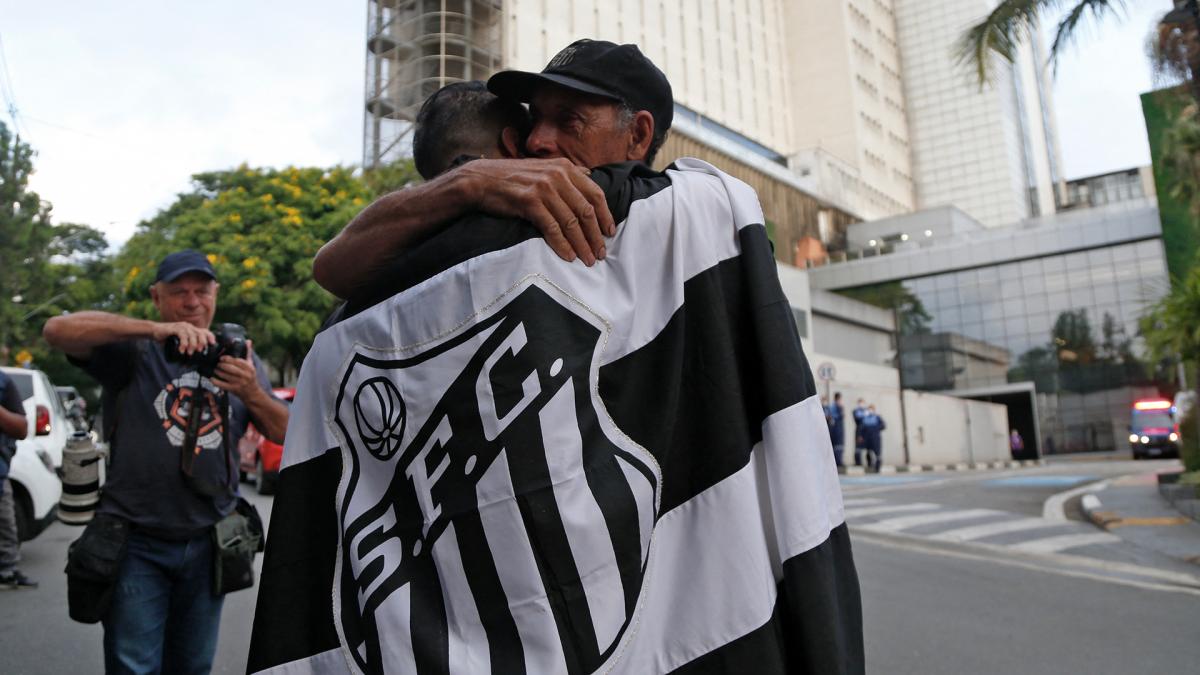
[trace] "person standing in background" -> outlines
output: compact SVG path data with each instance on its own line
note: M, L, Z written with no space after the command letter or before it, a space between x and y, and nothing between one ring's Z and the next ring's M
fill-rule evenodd
M867 453L868 466L870 471L878 473L882 463L882 431L886 428L886 424L882 417L877 414L874 405L870 405L862 419L861 429Z
M866 446L862 431L862 421L867 412L864 399L859 398L855 407L852 412L855 427L854 431L855 441L854 460L855 466L863 466L863 456L866 450Z
M844 440L845 433L844 416L845 418L844 407L841 402L842 394L835 391L832 403L828 407L827 417L830 421L830 431L835 461L839 470L843 468Z
M16 450L16 441L27 437L28 423L21 397L14 382L0 371L0 588L13 589L37 589L38 583L27 578L16 566L20 559L20 542L16 523L12 489L8 476L10 465ZM6 350L0 357L7 357ZM7 359L0 359L2 364Z

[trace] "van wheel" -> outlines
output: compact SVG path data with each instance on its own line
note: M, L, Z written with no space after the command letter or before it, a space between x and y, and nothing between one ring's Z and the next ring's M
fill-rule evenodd
M30 505L28 503L28 498L21 494L14 491L12 496L13 500L14 514L17 528L18 540L22 542L29 540L33 529L33 525Z

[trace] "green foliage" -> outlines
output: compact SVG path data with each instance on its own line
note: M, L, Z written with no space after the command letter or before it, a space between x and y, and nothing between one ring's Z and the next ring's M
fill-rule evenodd
M1185 132L1174 130L1184 116L1183 111L1193 102L1185 90L1177 87L1142 94L1141 100L1151 155L1153 172L1168 269L1172 278L1185 277L1200 247L1200 231L1197 227L1197 216L1200 212L1200 202L1196 201L1190 187L1200 182L1195 172L1179 170L1187 165L1186 157L1179 157L1190 144L1184 143L1176 146L1170 136Z
M15 206L0 210L0 286L6 296L0 304L0 344L33 354L34 364L59 384L72 384L91 399L95 383L40 339L44 318L68 311L95 309L151 319L159 318L148 293L159 261L170 252L190 248L204 252L214 264L221 282L216 320L245 324L260 356L287 378L298 366L335 300L311 279L314 253L375 197L421 180L409 160L358 174L348 167L261 169L245 167L193 175L192 188L152 218L139 224L136 233L114 257L102 233L83 224L51 224L49 206L26 187L32 169L33 149L12 137L0 122L0 204Z
M1200 120L1197 116L1197 106L1193 103L1178 110L1170 125L1165 131L1163 137L1163 145L1166 150L1162 157L1165 172L1172 178L1167 187L1172 198L1187 205L1193 216L1200 215Z
M312 168L258 169L242 166L233 170L193 175L193 189L150 220L143 222L118 256L115 264L122 280L123 313L146 318L157 317L148 293L159 261L170 252L190 248L206 253L216 269L220 283L216 320L244 324L259 356L286 374L299 365L323 319L333 307L335 300L312 280L312 259L319 248L339 231L375 194L350 168ZM395 170L374 174L378 186L395 180L404 170Z
M1153 306L1141 320L1141 328L1150 354L1157 359L1172 359L1179 358L1188 363L1200 363L1200 269L1193 267L1185 277L1177 280L1172 286L1170 293Z
M972 70L980 86L991 80L994 73L994 56L1010 63L1014 62L1020 45L1029 40L1039 22L1039 16L1048 11L1055 11L1067 5L1066 0L1002 0L984 20L970 28L960 39L956 49L959 63ZM1089 16L1097 21L1123 8L1125 0L1074 0L1071 7L1059 22L1050 51L1051 64L1057 65L1057 59L1072 41L1085 17Z
M107 307L111 302L114 289L106 252L108 245L102 233L85 225L51 223L49 205L28 188L28 177L32 170L33 149L10 134L6 126L0 122L0 204L6 205L0 211L0 290L0 345L8 346L12 352L29 351L37 357L48 352L39 339L44 318L69 310Z
M848 297L879 307L896 311L899 321L899 334L904 335L929 334L931 318L920 299L899 281L895 281L837 291Z
M1200 472L1200 433L1197 426L1197 415L1199 411L1194 405L1183 417L1179 422L1180 436L1180 458L1187 472Z
M9 346L15 351L29 344L35 333L25 321L29 311L51 296L42 293L48 259L48 249L53 235L49 217L50 207L28 188L28 179L33 169L33 149L10 133L6 125L0 122L0 294L0 347Z
M394 163L367 169L363 172L361 178L373 199L388 193L419 183L423 180L417 172L413 160L401 160Z

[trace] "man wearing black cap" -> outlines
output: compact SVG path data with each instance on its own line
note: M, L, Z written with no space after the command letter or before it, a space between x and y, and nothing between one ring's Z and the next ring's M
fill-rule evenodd
M92 311L54 317L45 324L44 338L104 385L104 423L111 449L110 467L97 510L97 519L128 523L130 533L107 612L103 616L106 673L161 672L208 673L215 650L223 596L213 594L213 525L231 512L235 505L238 479L236 442L251 421L269 439L282 443L288 419L288 408L272 396L265 370L251 349L246 358L221 357L212 378L203 376L192 366L166 360L163 344L169 337L178 339L180 353L193 354L217 342L209 328L215 312L218 288L215 271L205 255L188 249L164 257L149 292L162 320L151 321ZM193 487L202 482L221 488L206 496ZM188 438L195 447L185 466L182 448ZM199 407L199 427L189 429L193 409Z
M499 73L488 84L494 94L530 102L533 125L524 149L542 160L474 160L417 190L402 191L371 205L318 260L323 266L351 251L342 279L355 291L342 318L319 333L302 369L296 423L290 431L256 609L248 671L365 672L794 672L857 673L863 671L861 605L829 437L753 189L701 161L684 159L662 174L647 167L670 125L671 97L667 79L633 46L580 40L555 57L542 73ZM571 248L587 264L609 255L592 269L556 258L504 200L540 187L513 188L506 173L542 161L587 167L620 231L598 250ZM457 213L443 201L458 193ZM382 273L362 262L383 259ZM500 200L495 209L471 196ZM448 224L430 214L455 214Z
M613 236L616 227L602 191L588 176L590 168L629 161L651 164L671 125L673 112L672 89L665 75L634 46L594 40L577 40L559 53L540 74L506 70L490 78L488 88L499 97L529 103L534 124L524 146L532 160L488 159L470 162L422 185L386 195L366 208L334 239L321 249L314 261L314 278L331 293L347 299L371 283L397 252L426 237L431 231L473 211L520 218L532 222L559 256L568 261L579 259L590 266L607 255L603 235Z

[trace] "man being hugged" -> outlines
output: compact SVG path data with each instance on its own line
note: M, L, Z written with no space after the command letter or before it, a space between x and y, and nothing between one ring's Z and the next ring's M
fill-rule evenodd
M101 312L82 312L51 318L44 327L45 339L100 382L104 389L104 423L111 449L111 462L96 516L128 524L129 535L109 606L103 615L106 673L208 673L215 651L223 597L213 590L213 526L233 511L237 500L237 442L251 420L267 438L282 444L288 420L288 407L272 396L264 367L249 348L244 357L223 355L214 363L197 365L197 354L220 347L210 327L216 307L218 285L213 267L202 253L186 249L163 258L150 293L161 320L147 321Z

